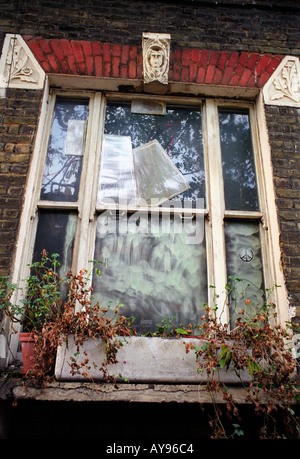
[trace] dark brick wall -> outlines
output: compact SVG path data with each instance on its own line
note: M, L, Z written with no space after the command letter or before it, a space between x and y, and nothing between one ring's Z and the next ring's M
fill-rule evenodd
M277 199L276 200L279 216L281 235L282 258L288 289L290 293L291 306L298 306L298 316L300 316L300 109L285 107L266 106L266 113L271 147L275 186Z
M16 241L28 169L33 148L39 113L41 97L42 95L40 91L36 91L8 89L6 99L0 99L0 210L0 275L5 275L9 274Z
M253 52L300 56L299 23L300 4L296 1L279 1L223 0L216 2L211 0L197 1L159 1L75 0L71 2L59 0L12 0L5 3L0 20L0 47L6 32L45 38L61 38L137 46L141 46L142 31L171 33L173 48L184 47L223 51ZM12 261L27 172L34 143L41 93L33 91L9 90L7 99L0 99L1 120L0 131L0 225L1 232L0 247L0 274L8 273ZM267 107L267 120L272 151L277 200L280 219L282 254L287 281L293 305L300 305L299 233L300 226L299 167L299 112L295 109Z
M47 38L56 37L113 43L140 44L142 31L171 33L173 46L205 48L224 50L250 50L254 52L280 54L299 54L299 21L296 16L299 12L299 2L245 1L180 1L104 0L74 0L70 1L54 0L22 0L18 11L19 0L12 0L5 3L4 13L0 30L4 33L16 32Z

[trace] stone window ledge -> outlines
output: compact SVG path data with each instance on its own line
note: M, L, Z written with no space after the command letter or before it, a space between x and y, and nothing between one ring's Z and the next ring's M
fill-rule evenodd
M117 355L118 363L107 366L108 372L116 377L118 381L129 381L129 383L140 383L195 384L206 381L206 374L197 372L197 365L194 352L185 353L185 342L191 342L198 347L202 345L200 340L192 338L180 339L166 339L154 337L134 337L124 338L124 346L120 348ZM55 372L56 380L61 381L84 381L88 380L103 381L103 375L99 369L105 359L104 347L101 340L90 339L83 344L78 355L73 337L69 338L67 345L62 346L58 349ZM89 362L88 375L70 375L70 364L74 357L79 365L87 358ZM234 370L220 370L221 380L227 384L237 384L241 381L236 375ZM249 373L245 370L242 375L243 381L249 381ZM84 368L81 373L88 371Z
M66 402L121 402L144 403L212 403L210 394L206 390L205 384L201 385L197 384L137 384L125 383L119 384L117 388L112 384L108 383L82 382L49 382L45 388L32 386L30 383L24 387L24 380L20 378L2 378L0 381L1 385L0 392L0 400L24 400ZM230 390L235 399L242 404L246 403L246 391L241 387L235 386ZM214 398L217 403L224 403L222 392L214 394Z

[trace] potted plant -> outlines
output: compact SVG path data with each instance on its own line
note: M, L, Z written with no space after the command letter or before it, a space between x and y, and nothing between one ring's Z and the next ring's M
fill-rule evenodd
M18 286L10 283L8 277L0 278L0 311L4 312L13 324L17 322L22 325L22 331L19 335L23 357L23 373L33 377L35 381L43 384L47 382L49 375L53 374L57 348L62 344L73 338L78 351L88 338L100 338L105 348L105 360L99 369L104 375L106 380L115 381L114 376L109 374L106 365L117 362L116 355L118 350L123 344L119 337L129 336L136 331L130 329L131 321L119 314L119 304L115 307L101 307L97 302L94 304L88 271L82 269L76 276L68 272L63 280L58 274L57 270L60 264L56 253L48 257L47 251L43 251L41 261L30 264L30 273L26 281L26 291L20 305L10 300ZM90 364L86 355L83 362L78 362L74 357L70 365L71 373L87 372ZM95 269L96 274L100 274L99 269Z
M0 277L0 309L10 320L12 324L12 329L15 323L19 323L23 330L19 334L23 360L23 366L22 373L26 373L31 369L33 360L34 350L34 346L38 335L46 322L50 322L58 313L61 303L61 290L62 282L60 278L55 274L59 265L58 254L53 254L49 258L46 251L42 251L41 261L35 262L30 265L30 272L25 284L25 294L20 303L14 303L11 298L18 287L10 282L8 277Z

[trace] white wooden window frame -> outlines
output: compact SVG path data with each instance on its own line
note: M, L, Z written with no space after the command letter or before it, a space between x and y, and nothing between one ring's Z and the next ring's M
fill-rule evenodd
M278 321L282 326L289 320L288 299L281 263L279 240L279 229L275 201L271 157L262 94L259 94L254 101L211 99L156 96L146 96L169 102L202 108L202 124L204 144L204 153L206 180L206 209L184 210L188 213L202 212L205 221L208 285L216 286L215 290L208 289L208 301L211 306L217 294L219 305L226 305L226 291L225 286L227 282L224 225L224 220L239 218L254 219L260 222L260 229L265 286L269 288L276 284L282 286L273 292L272 300L277 306ZM93 91L59 91L50 89L47 80L46 82L34 152L32 159L20 224L20 230L14 263L12 280L20 285L28 273L28 265L31 261L37 226L39 209L55 209L76 210L78 214L78 221L75 239L72 269L76 272L80 269L89 267L88 260L93 259L97 213L106 209L97 204L97 192L101 153L102 135L104 128L106 100L127 100L140 97L145 98L145 95L134 95ZM78 201L74 203L43 201L39 199L43 172L54 107L57 95L73 98L89 98L89 117ZM260 212L225 211L219 126L218 108L226 106L249 109L260 206ZM9 349L8 361L17 356L18 336L12 333ZM220 321L228 323L228 309L219 307ZM131 207L130 211L143 211Z

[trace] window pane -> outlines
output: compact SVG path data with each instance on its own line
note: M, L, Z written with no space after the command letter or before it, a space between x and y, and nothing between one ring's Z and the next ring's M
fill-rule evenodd
M75 233L76 228L77 216L75 213L71 212L41 210L39 214L39 219L33 257L33 261L41 261L41 252L45 249L50 256L54 253L58 253L61 266L60 265L59 273L63 276L70 270L72 262L72 256Z
M150 206L152 202L156 206L165 202L169 202L171 198L185 191L189 186L184 177L176 167L159 142L155 140L135 149L134 150L134 157L136 168L136 176L137 186L141 198Z
M137 189L135 176L134 161L130 136L112 135L104 135L101 160L100 177L98 200L101 203L111 202L118 203L120 199L123 203L129 202L132 204L137 204Z
M259 230L259 224L256 222L227 221L225 225L226 254L227 262L227 273L232 289L230 296L231 316L236 317L239 310L246 310L248 314L253 315L254 311L261 307L265 300L262 258L261 257L261 250Z
M95 252L94 258L104 263L100 266L101 276L94 279L94 292L96 299L100 301L101 305L107 306L111 300L114 307L118 300L125 305L121 312L127 317L136 316L134 324L138 333L144 333L148 331L155 331L156 325L166 318L175 317L176 323L193 324L200 323L200 318L203 313L203 304L207 302L206 251L204 237L203 221L181 220L177 215L173 220L169 215L159 217L153 214L149 217L138 213L116 217L106 212L98 216ZM194 239L196 231L199 237Z
M248 112L234 112L221 110L219 114L220 132L224 184L225 202L226 210L243 210L254 211L259 209L257 191L256 178L249 116Z
M165 115L152 115L136 114L131 112L131 106L127 104L108 103L106 111L105 134L121 136L130 136L132 149L139 147L155 139L159 142L175 165L189 184L190 188L173 199L179 200L191 200L190 205L196 206L196 198L205 199L205 180L202 131L201 118L201 111L195 109L183 107L168 107Z
M55 107L48 147L45 167L42 184L41 199L55 201L63 201L72 202L77 201L82 165L82 159L84 150L85 140L86 125L88 114L88 101L61 100L57 100Z

